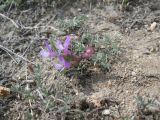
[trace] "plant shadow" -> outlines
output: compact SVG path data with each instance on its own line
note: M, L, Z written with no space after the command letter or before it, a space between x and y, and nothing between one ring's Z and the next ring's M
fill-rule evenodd
M114 74L110 74L110 72L105 72L107 73L95 73L90 76L84 77L80 79L79 80L79 85L80 91L86 94L86 95L90 95L92 93L96 91L95 85L100 84L98 83L104 84L109 81L119 81L123 78L121 76Z

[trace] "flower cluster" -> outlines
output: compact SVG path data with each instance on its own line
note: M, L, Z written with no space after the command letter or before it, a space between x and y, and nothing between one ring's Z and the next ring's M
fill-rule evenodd
M73 66L78 65L81 60L83 59L87 59L91 57L91 56L94 52L94 51L93 47L86 47L85 51L80 55L73 54L75 53L69 50L69 46L71 42L71 40L69 34L66 38L65 42L62 44L63 43L59 40L56 40L54 44L56 49L52 49L51 45L50 45L46 39L45 44L45 49L44 49L40 51L40 55L43 57L47 57L51 59L53 67L58 70L68 69ZM58 62L55 62L55 60L58 60Z

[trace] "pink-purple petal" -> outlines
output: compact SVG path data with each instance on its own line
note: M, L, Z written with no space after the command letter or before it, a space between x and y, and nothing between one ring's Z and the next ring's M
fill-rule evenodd
M64 61L65 61L63 56L61 54L58 58L60 63L62 63L63 65Z
M44 57L49 57L50 55L50 53L49 52L45 50L41 50L40 53L41 56Z
M61 64L53 64L53 66L56 70L60 70L63 69L63 65Z
M70 36L68 34L64 43L64 49L68 49L68 47L70 43Z
M45 42L45 46L49 52L53 50L52 49L47 40Z
M65 60L64 63L64 67L68 69L69 68L71 67L71 63Z
M64 55L70 55L71 53L72 52L67 49L64 49Z
M47 51L49 55L46 57L55 57L56 55L56 54L53 50L51 46L51 44L50 46L47 40L45 42L45 47L47 50L45 51Z
M64 48L60 40L58 40L55 42L55 46L57 49L62 51Z
M60 55L59 58L59 62L66 68L70 68L71 65L70 62L66 61L62 55Z

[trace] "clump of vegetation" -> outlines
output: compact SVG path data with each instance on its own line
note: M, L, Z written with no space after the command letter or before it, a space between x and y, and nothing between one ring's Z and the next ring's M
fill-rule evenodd
M111 64L116 56L117 56L120 50L117 45L117 41L110 38L109 35L105 34L105 35L94 34L94 35L89 32L89 30L83 30L83 31L80 36L78 33L78 39L72 39L70 43L69 48L72 54L73 54L72 57L73 57L71 61L72 64L76 64L69 68L70 69L63 70L63 74L64 73L70 76L71 75L76 74L80 76L86 75L92 72L89 70L93 70L96 67L103 71L109 70L111 68ZM87 19L87 17L83 16L76 16L71 19L59 20L55 24L59 26L63 31L67 31L67 33L72 33L73 30L75 34L77 34L75 31L80 29L81 30L80 28L84 27L85 22ZM49 40L52 44L53 49L56 48L57 45L56 44L55 46L53 41L56 41L56 37L53 38L55 39Z
M103 70L105 70L110 69L111 65L111 62L114 58L118 54L120 49L119 49L117 45L116 40L113 40L106 34L103 36L96 35L94 41L93 41L96 47L96 52L92 57L92 62L93 60L94 64L98 64L99 67Z
M151 97L151 99L147 99L147 100L141 96L137 96L136 98L137 106L136 116L134 116L134 119L144 119L147 117L145 116L150 116L150 119L158 120L160 117L160 113L159 115L160 111L160 104L156 99L152 99Z
M88 17L86 17L82 15L83 16L76 16L70 19L60 20L59 19L56 23L56 25L64 31L66 31L70 32L71 31L76 30L81 27L84 22L87 18Z
M111 40L108 35L101 36L97 35L99 34L93 35L89 33L84 33L78 40L74 39L72 40L71 41L70 36L67 36L65 41L62 45L62 41L54 39L53 41L49 40L53 44L49 44L48 41L45 41L45 49L44 49L39 53L43 57L47 57L51 59L52 66L56 69L59 70L68 76L75 76L77 77L89 74L91 69L98 68L102 70L103 71L109 70L111 65L111 61L115 58L119 51L119 49L115 41Z
M3 0L1 1L0 2L0 11L4 10L5 8L11 5L18 6L22 3L22 0Z
M71 111L75 110L71 108L71 105L74 99L74 92L70 83L60 78L55 78L54 82L47 84L46 82L48 81L44 81L42 77L42 69L40 65L38 65L33 68L34 72L34 77L35 81L33 82L20 84L18 83L13 84L11 90L19 96L19 99L23 99L23 103L21 103L21 107L22 105L24 106L28 105L28 107L25 107L21 109L19 118L23 119L49 119L47 115L48 113L52 113L56 114L53 116L58 118ZM78 112L79 117L81 118L84 116L80 113ZM33 107L32 105L36 104L37 105ZM65 86L67 86L71 89L69 89ZM18 107L17 105L16 109Z

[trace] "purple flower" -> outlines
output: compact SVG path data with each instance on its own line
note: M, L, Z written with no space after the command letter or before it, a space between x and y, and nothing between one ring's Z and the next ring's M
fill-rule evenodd
M68 50L68 47L70 43L70 36L67 36L67 37L63 45L62 44L60 40L57 40L55 43L55 45L58 50L58 53L57 51L53 51L53 50L49 44L48 41L45 41L45 48L47 48L40 51L40 55L43 57L48 57L52 59L52 61L54 57L55 60L56 58L58 59L58 63L56 63L53 61L53 67L58 70L60 70L67 69L71 67L71 63L70 62L65 60L64 56L66 56L72 53Z
M64 53L64 55L71 54L71 53L68 49L70 42L70 36L68 35L63 45L60 40L57 40L55 44L55 46L59 51Z
M45 48L48 50L44 50L44 49L40 51L40 55L43 57L47 57L52 58L56 56L56 54L53 50L49 44L47 40L45 42Z
M71 64L70 62L66 61L62 55L60 55L59 57L58 55L59 63L53 63L53 65L57 70L61 70L65 68L67 69L70 68Z

